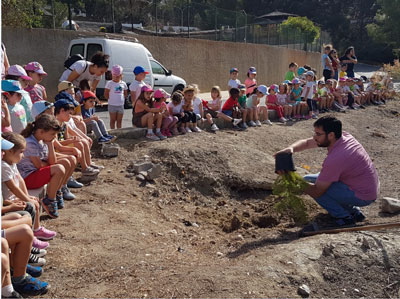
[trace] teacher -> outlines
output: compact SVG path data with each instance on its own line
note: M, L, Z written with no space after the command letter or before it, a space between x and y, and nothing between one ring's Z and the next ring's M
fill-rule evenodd
M304 192L314 198L318 204L328 211L330 215L334 217L338 226L354 225L357 221L363 221L365 217L360 210L359 207L367 206L373 203L378 197L380 183L377 172L368 154L363 147L353 136L346 132L342 131L342 125L341 121L332 116L325 116L314 122L314 137L298 141L277 153L292 153L319 147L327 148L327 155L323 163L321 172L317 174L305 176L306 180L313 183L309 185Z
M353 78L355 77L354 70L354 65L358 63L357 57L355 55L355 50L353 46L347 48L343 56L338 59L343 63L347 64L347 77Z

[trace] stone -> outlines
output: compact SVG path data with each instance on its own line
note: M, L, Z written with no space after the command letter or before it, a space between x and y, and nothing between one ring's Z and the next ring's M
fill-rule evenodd
M147 171L148 172L147 177L148 180L153 180L161 176L162 170L161 165L158 164L154 164L152 168Z
M153 166L154 165L150 162L141 162L133 164L132 168L134 172L138 174L143 171L149 171Z
M308 286L304 284L302 284L298 289L298 294L304 298L306 298L310 296L310 290Z
M361 247L366 250L371 249L371 246L368 239L364 237L362 241L362 245Z
M400 200L398 199L387 197L383 197L381 201L381 211L387 213L395 213L400 212Z
M225 255L221 252L217 252L217 256L219 257L223 257Z
M145 181L146 179L143 175L139 174L136 176L137 181L138 180L141 181Z
M116 157L119 155L120 147L118 144L112 143L110 144L102 144L101 153L102 156L107 157Z
M140 170L139 175L141 175L146 178L148 174L148 172L146 171L141 171Z

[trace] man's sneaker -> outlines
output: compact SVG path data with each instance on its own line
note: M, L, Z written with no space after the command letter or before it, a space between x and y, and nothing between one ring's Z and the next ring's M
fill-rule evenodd
M13 290L10 296L5 296L3 293L2 296L1 298L15 298L19 299L20 298L24 298L24 297L14 290L14 292Z
M236 127L241 121L242 123L242 119L233 119L233 126Z
M48 283L44 282L41 281L35 278L34 278L28 274L26 274L22 281L17 283L13 282L13 287L15 291L23 295L28 296L36 296L46 294L48 290Z
M111 141L109 139L103 136L102 136L98 138L98 143L101 144L105 143L109 143Z
M273 125L271 121L268 119L266 121L265 119L262 123L262 124Z
M258 120L256 120L255 124L257 125L255 126L261 127L262 125L260 121Z
M46 195L42 200L42 205L48 215L52 218L56 218L60 215L58 213L58 209L57 202L54 200L50 200Z
M87 176L95 176L99 174L100 170L96 169L92 168L94 167L88 166L83 172L82 170L82 175Z
M80 183L77 181L71 176L68 180L67 185L70 188L82 188L84 185L81 183Z
M110 142L114 142L117 138L117 136L107 134L103 136L106 137L109 141Z
M211 131L215 131L219 130L218 126L214 123L211 125Z
M159 137L160 140L164 140L168 138L165 136L160 132L156 132L156 136Z
M202 131L200 128L196 127L195 126L192 130L193 132L197 132L198 133Z
M187 133L192 133L193 131L188 127L186 127L185 130Z
M349 216L349 217L342 218L338 218L336 221L336 225L339 227L350 227L355 225L355 221L353 217Z
M146 134L146 138L147 138L154 141L160 141L160 138L154 134L152 133L148 133Z
M49 247L49 243L44 241L39 240L36 236L35 238L34 236L32 246L37 248L40 249L47 249L45 248Z
M46 264L46 260L45 259L41 257L37 257L36 255L30 254L28 262L28 264L31 264L33 266L39 266L41 267L45 265Z
M31 254L33 254L39 257L42 257L46 255L47 253L47 251L43 249L39 249L35 247L32 247L31 250Z
M99 170L100 171L104 169L105 167L101 165L97 165L97 164L92 163L91 162L90 167L96 170Z
M255 127L256 125L257 124L253 121L251 121L248 123L250 127Z
M54 238L57 234L56 232L52 231L47 229L42 226L36 231L34 231L34 236L40 240L50 240ZM35 246L34 246L32 247L37 247Z
M43 272L43 271L42 267L40 267L36 266L36 267L29 264L27 266L26 273L36 278L41 276Z
M74 194L71 192L67 186L63 186L61 189L61 191L63 195L63 199L68 200L74 200L76 198Z

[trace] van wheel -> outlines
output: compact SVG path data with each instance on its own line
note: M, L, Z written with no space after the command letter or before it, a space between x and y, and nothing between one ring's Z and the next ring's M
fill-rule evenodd
M173 92L177 91L178 90L183 90L185 86L181 84L177 85L176 85L173 90Z
M131 97L129 94L127 98L125 98L124 107L124 109L132 109L132 104Z

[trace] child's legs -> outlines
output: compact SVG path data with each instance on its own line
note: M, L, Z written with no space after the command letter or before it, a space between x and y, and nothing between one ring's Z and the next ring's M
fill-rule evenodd
M122 128L123 113L117 113L116 119L117 125L117 127L118 129Z
M24 276L26 272L26 268L31 250L33 239L33 230L27 225L23 224L15 227L12 227L5 230L5 237L10 247L13 248L10 260L13 271L13 277L19 277Z
M259 109L259 113L262 114L263 114L264 118L264 120L268 120L268 108L265 106L259 106L258 109Z
M259 119L258 111L257 107L252 107L253 113L253 119L254 121L258 121Z
M115 124L117 120L117 112L109 112L110 120L110 127L111 129L115 129Z
M99 125L97 121L96 120L92 120L87 123L87 128L88 132L93 131L96 137L98 138L103 137L103 135L99 127Z
M1 287L5 287L6 286L11 285L10 262L9 259L9 248L7 240L5 238L1 238Z
M176 124L178 123L178 118L175 116L171 116L169 117L173 120L172 121L169 126L168 129L171 129L169 130L176 128Z
M172 117L170 116L166 117L164 117L162 121L162 129L164 130L168 129L170 125L173 121Z
M32 227L32 219L31 215L27 212L23 211L19 211L17 212L12 212L5 215L1 217L2 225L3 229L8 228L23 224L29 225L29 227Z
M87 128L85 122L82 120L81 120L74 118L74 122L76 126L82 133L86 134L87 130Z
M63 183L63 180L65 176L65 171L66 173L64 166L60 164L50 165L50 174L51 178L47 186L47 197L54 200L56 197L57 189L58 191Z
M150 130L154 129L153 128L154 116L154 114L150 112L141 117L141 123L142 127L146 127Z
M213 122L213 119L211 115L212 114L207 113L206 116L206 118L210 125L211 124L212 126Z
M62 181L62 185L68 184L67 183L68 179L71 177L76 167L77 161L75 157L70 155L57 160L57 164L59 164L63 165L65 169L65 173L64 177Z
M317 100L316 102L316 100L312 100L312 104L313 112L318 112Z
M99 119L98 118L97 123L101 133L103 136L107 135L107 131L103 120Z
M247 109L245 109L241 108L240 110L242 114L242 118L243 122L246 122L247 117L247 113L248 113Z
M38 201L34 200L33 200L26 203L26 207L24 211L25 211L29 213L31 217L31 223L33 223L33 229L36 230L40 227L39 223L40 217L40 206ZM23 219L24 217L21 218L26 221L27 220Z
M80 164L82 168L82 170L84 170L91 164L88 164L87 157L87 151L84 145L84 142L81 141L74 144L74 145L81 153L81 154L78 161ZM90 156L90 151L89 154Z
M309 110L309 115L312 115L313 111L313 106L312 101L313 103L312 99L307 99L307 103Z
M157 129L160 129L163 121L163 117L162 114L158 113L156 114L155 115L155 119L154 121Z
M229 116L221 112L218 112L218 113L217 117L220 118L224 119L225 121L232 122L232 118Z

